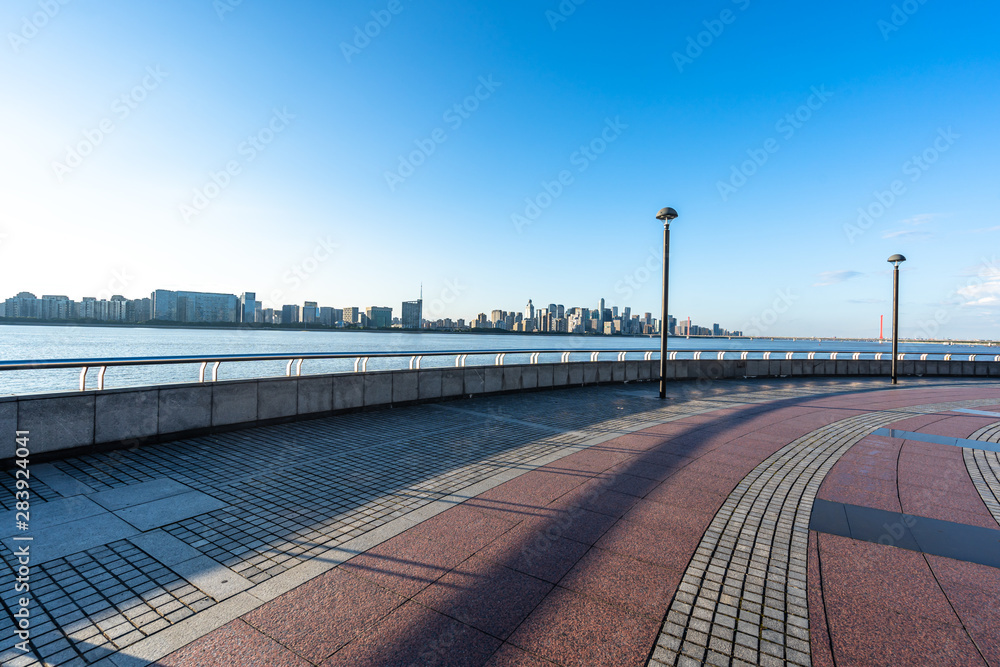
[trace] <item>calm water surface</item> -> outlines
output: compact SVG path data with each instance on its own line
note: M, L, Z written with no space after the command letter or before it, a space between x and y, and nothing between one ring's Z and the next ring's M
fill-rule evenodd
M658 350L658 338L515 335L387 333L346 331L212 330L151 328L0 325L0 361L194 355L293 353L481 350L502 349L561 350ZM761 339L669 339L671 350L842 351L890 351L889 345L872 342L836 341L797 341ZM60 369L56 370L0 372L0 395L76 390L79 370ZM107 388L157 383L197 381L199 367L196 363L164 366L108 369L104 382ZM223 363L219 372L220 380L284 375L286 362ZM1000 348L946 346L934 344L901 344L901 351L908 352L1000 354ZM316 360L303 363L302 375L353 370L353 360ZM408 358L384 360L372 359L367 366L372 370L408 367ZM454 357L424 358L422 368L454 365ZM493 357L469 358L468 365L493 364ZM527 362L527 355L507 355L507 363ZM88 374L88 386L96 386L96 369ZM577 353L571 359L588 359L587 353ZM543 356L541 360L558 360L558 356ZM642 358L636 353L629 358Z

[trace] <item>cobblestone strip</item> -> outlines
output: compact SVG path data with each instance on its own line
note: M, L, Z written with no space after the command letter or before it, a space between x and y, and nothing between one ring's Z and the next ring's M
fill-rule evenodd
M993 399L908 407L863 414L835 422L794 440L764 461L739 483L716 515L693 556L667 614L649 665L800 665L811 666L807 593L808 524L815 495L826 475L841 456L873 430L914 414L934 413L953 408L995 403Z
M979 494L995 520L1000 524L1000 453L963 448L963 455L968 471ZM1000 422L981 428L969 437L970 439L996 443L1000 441Z

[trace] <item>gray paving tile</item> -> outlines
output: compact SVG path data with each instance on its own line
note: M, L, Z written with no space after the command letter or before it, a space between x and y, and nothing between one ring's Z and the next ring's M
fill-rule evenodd
M190 491L179 495L163 498L142 504L135 505L116 511L115 515L131 524L140 530L147 531L162 527L182 520L227 507L227 503L199 491Z
M32 544L33 564L40 564L126 538L138 534L136 528L110 513L105 513L53 526L37 537Z
M205 556L200 556L174 565L170 568L202 591L216 600L223 600L251 587L252 583L238 574Z
M114 511L137 505L145 504L156 500L178 495L192 491L190 487L172 479L158 479L152 481L129 485L93 494L90 498L95 502L107 509Z
M105 509L88 498L81 496L76 496L43 503L32 503L31 508L30 532L38 536L52 527L105 513ZM17 530L15 523L15 511L5 512L0 524L0 538L23 534Z
M95 492L90 486L61 471L52 463L34 465L31 469L31 474L35 479L40 480L62 496L66 497L89 494Z
M153 531L130 537L129 541L153 557L160 563L169 566L186 561L201 555L199 551L173 536L161 530L153 530Z

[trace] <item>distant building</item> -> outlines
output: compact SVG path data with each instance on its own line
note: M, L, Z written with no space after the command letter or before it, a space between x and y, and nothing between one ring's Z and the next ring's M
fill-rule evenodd
M422 320L422 298L414 301L406 301L402 302L401 325L403 329L420 329Z
M317 302L309 301L305 301L303 305L301 319L303 323L310 324L317 323L319 318L319 308Z
M239 297L238 321L242 323L251 324L256 322L256 312L258 307L255 292L245 292Z
M239 307L239 300L234 294L226 294L163 290L155 290L151 295L152 319L157 320L198 323L233 323L238 321Z
M360 317L361 313L359 307L347 307L343 309L343 315L342 320L345 325L360 325L361 323Z
M301 322L301 308L296 304L287 304L282 306L281 315L281 324L285 325L292 324L296 324Z
M392 307L383 307L371 306L366 309L366 314L369 328L387 328L391 327L392 321Z

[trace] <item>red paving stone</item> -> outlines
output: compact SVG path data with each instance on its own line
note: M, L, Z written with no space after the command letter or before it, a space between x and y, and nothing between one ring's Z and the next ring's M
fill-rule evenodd
M395 611L358 639L321 664L325 667L360 667L364 666L395 667L409 667L415 664L438 665L444 667L472 667L484 664L500 646L500 640L412 601Z
M311 661L320 662L357 637L365 629L404 603L406 599L366 579L354 575L338 567L316 578L243 617L248 624Z
M251 627L242 620L237 619L156 662L157 667L230 667L237 665L248 667L306 667L311 664L270 638Z
M615 606L606 604L562 588L556 588L518 629L510 639L510 643L538 656L568 667L591 667L595 665L618 666L631 666L643 664L660 629L660 621L634 616Z
M164 665L290 664L357 665L632 665L644 665L682 575L707 526L731 490L756 465L788 443L826 424L871 410L981 397L974 387L946 391L935 389L880 392L787 401L780 407L746 406L693 416L623 436L525 474L422 523L271 602L170 656ZM1000 573L994 569L829 535L810 533L809 598L814 665L929 664L984 664L979 652L1000 667ZM834 467L819 490L820 498L982 525L975 492L958 448L872 436L859 442ZM905 417L891 427L964 437L991 420L953 414ZM269 657L265 663L230 659L258 651Z
M506 639L528 615L545 597L552 588L552 584L505 566L490 558L473 557L465 562L414 597L414 601L440 612L500 639Z
M991 666L1000 665L1000 572L997 568L930 555L927 558L936 578L975 644Z

